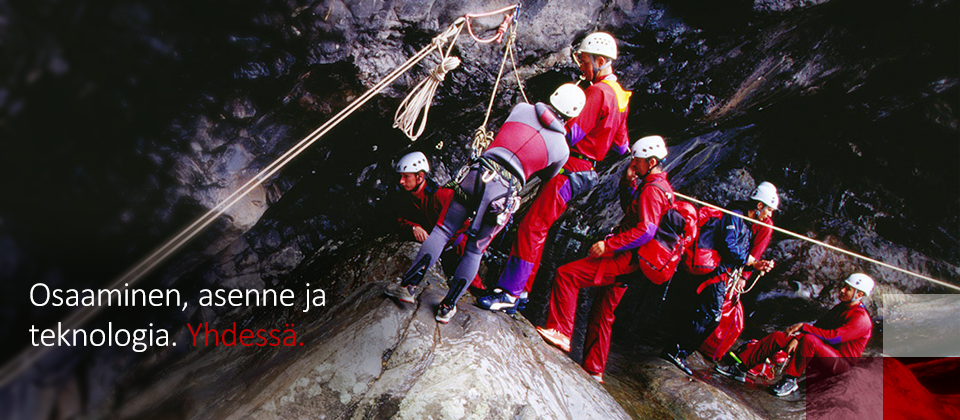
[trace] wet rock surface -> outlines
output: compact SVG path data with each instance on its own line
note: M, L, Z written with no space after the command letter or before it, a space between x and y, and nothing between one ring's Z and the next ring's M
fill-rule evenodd
M247 314L228 314L216 322L221 326L239 319L252 328L275 328L277 323L294 324L301 347L283 348L210 347L194 349L188 357L145 376L146 365L120 378L126 391L117 395L96 417L123 418L226 418L231 417L280 418L325 416L359 418L629 418L616 401L564 354L544 343L530 323L474 307L470 297L463 300L453 321L443 326L434 320L435 307L446 292L444 281L432 273L417 305L403 304L382 295L383 277L399 274L415 253L415 247L406 245L389 252L362 252L328 269L328 274L318 278L308 265L291 279L339 292L325 311L260 311L247 320Z

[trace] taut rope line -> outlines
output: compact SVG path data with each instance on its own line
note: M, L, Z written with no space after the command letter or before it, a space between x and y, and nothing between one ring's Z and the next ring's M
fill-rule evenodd
M822 246L831 250L835 251L875 264L918 278L934 283L943 287L955 290L960 292L960 287L949 283L903 269L868 257L801 235L788 230L755 220L720 207L676 192L673 192L677 197L695 203L715 209L727 214L738 217L752 223L772 228L774 230L796 238Z

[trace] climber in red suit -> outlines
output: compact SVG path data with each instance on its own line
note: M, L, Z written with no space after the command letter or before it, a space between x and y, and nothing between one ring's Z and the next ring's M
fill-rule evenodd
M567 138L570 148L570 156L560 174L543 184L538 195L518 226L518 234L494 294L505 295L493 297L487 301L500 302L491 307L481 300L480 306L493 310L504 310L511 313L524 306L539 267L546 238L552 225L566 209L569 201L596 186L599 178L594 170L596 162L602 160L612 147L621 155L627 152L629 143L626 123L630 93L620 86L613 72L612 63L617 57L616 39L606 33L598 32L586 36L573 56L586 80L592 84L585 90L586 104L579 116L567 122Z
M443 211L453 198L454 193L452 189L439 186L426 175L430 169L428 160L424 154L418 151L409 153L402 157L396 167L399 178L398 184L406 192L399 205L397 222L402 236L422 243L429 235L428 229L432 229L437 223ZM464 251L467 238L463 234L469 226L468 220L456 233L441 256L444 271L452 272ZM479 276L475 276L470 287L483 290L484 286Z
M593 301L584 348L583 368L601 383L610 345L610 334L616 308L626 290L627 285L617 281L617 277L639 271L636 249L653 238L663 215L673 206L673 191L660 165L667 152L663 139L658 136L648 136L637 141L632 147L634 157L621 182L621 204L625 214L614 234L594 244L586 258L563 265L558 269L548 308L548 317L545 328L537 327L538 332L549 342L565 351L569 351L579 289L586 287L601 287Z
M855 273L846 279L839 293L840 302L814 324L798 323L788 328L783 332L775 332L768 335L739 355L741 363L725 366L717 365L717 372L740 381L745 381L745 373L782 349L792 356L788 362L783 379L771 389L774 394L783 397L798 390L797 380L808 365L814 366L819 372L829 375L837 375L847 371L856 364L872 334L872 321L861 299L870 294L874 286L873 278L861 273Z

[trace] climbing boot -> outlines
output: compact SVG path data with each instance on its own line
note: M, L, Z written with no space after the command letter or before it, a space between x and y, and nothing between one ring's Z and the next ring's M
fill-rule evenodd
M687 355L682 351L678 350L675 354L670 352L665 349L661 354L660 357L670 362L676 366L687 375L692 375L692 371L686 363L686 359Z
M478 299L478 304L481 308L493 311L499 311L501 310L509 314L512 314L516 312L517 302L517 298L512 296L508 293L501 289L497 288L492 293Z
M715 371L720 374L727 377L740 382L745 383L746 381L746 373L738 362L737 364L733 364L725 366L719 364L715 366Z
M529 302L528 296L527 292L521 292L521 293L518 299L517 298L516 312L522 312L526 307Z
M565 352L570 352L570 338L563 334L553 329L549 329L538 327L535 329L546 341Z
M411 286L403 286L398 283L390 283L385 287L384 292L387 295L395 298L400 301L410 303L415 303L418 286L409 285Z
M602 376L602 373L598 373L596 374L591 374L590 376L596 381L601 384L604 384L605 382Z
M798 390L797 378L789 376L785 376L779 383L774 386L771 390L773 394L779 397L784 397L789 395Z
M435 318L439 322L445 324L449 322L456 313L456 305L451 305L443 302L437 307L437 312Z

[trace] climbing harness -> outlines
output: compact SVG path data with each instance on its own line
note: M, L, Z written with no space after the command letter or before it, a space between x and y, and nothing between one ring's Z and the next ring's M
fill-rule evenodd
M933 278L916 273L882 262L814 239L759 221L750 218L712 204L675 192L676 197L701 205L709 207L730 215L743 219L748 222L768 227L774 230L788 235L789 236L819 245L828 249L838 252L878 265L912 276L925 280L949 289L960 291L960 286L953 285Z

